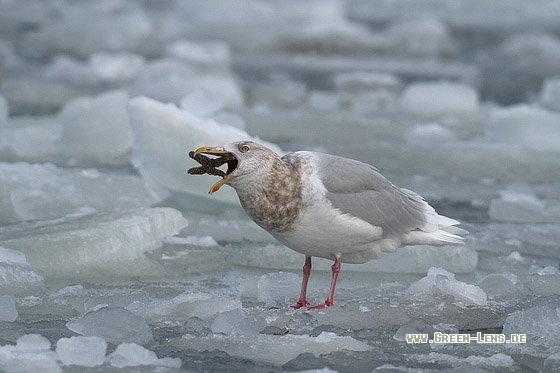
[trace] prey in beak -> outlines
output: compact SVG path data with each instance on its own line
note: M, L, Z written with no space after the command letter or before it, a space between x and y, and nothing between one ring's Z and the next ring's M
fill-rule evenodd
M237 168L239 161L231 152L226 151L221 147L202 147L194 151L189 151L189 157L200 163L200 166L191 168L186 172L191 175L199 175L206 174L220 176L223 178L211 187L209 194L211 194L219 190L221 186L228 182L231 178L230 174ZM226 172L219 169L217 169L224 164L228 165ZM204 155L205 154L219 156L216 158L211 158Z

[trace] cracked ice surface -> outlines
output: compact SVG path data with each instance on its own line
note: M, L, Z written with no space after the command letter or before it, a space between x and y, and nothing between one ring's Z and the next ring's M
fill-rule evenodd
M42 2L22 0L0 3L0 371L121 371L368 371L559 371L560 249L560 46L557 1L409 1L374 2L361 0L297 1L169 1L153 3L123 0ZM442 214L458 219L470 233L463 247L406 247L368 263L342 266L333 307L312 311L290 309L298 297L303 257L279 244L245 216L232 189L225 187L210 197L207 193L216 177L185 175L185 170L194 165L187 152L203 145L219 145L246 137L265 143L279 152L307 149L342 155L373 164L395 184L418 192ZM431 338L437 333L527 334L527 343L406 344L406 333L424 333ZM332 261L315 259L307 297L313 304L325 301Z

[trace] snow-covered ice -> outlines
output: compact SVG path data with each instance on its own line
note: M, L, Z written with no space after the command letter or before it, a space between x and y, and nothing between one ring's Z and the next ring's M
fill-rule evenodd
M149 365L154 366L161 366L175 368L181 368L181 363L180 359L172 358L167 358L158 359L157 355L152 351L148 350L141 346L134 343L123 343L118 345L115 351L111 354L110 361L110 365L114 367L121 368L131 366Z
M369 1L359 0L297 1L240 0L228 3L203 0L152 2L105 0L96 2L0 1L0 370L8 372L137 371L320 371L559 371L560 363L557 336L560 295L560 41L558 34L559 1ZM185 175L197 163L187 157L190 150L248 138L265 143L278 152L312 150L336 154L373 164L396 185L416 191L442 214L458 220L470 232L463 247L408 246L361 265L343 264L333 306L321 310L291 309L299 296L304 256L281 245L247 217L231 187L209 196L207 192L217 177ZM527 343L407 344L406 333L423 333L432 338L435 332L469 334L526 333ZM308 296L312 304L324 301L330 282L332 260L314 258Z
M102 338L92 336L88 337L76 336L78 337L62 338L57 341L56 350L58 357L63 365L74 365L91 367L103 364L105 362L105 358L107 347L107 342Z
M454 298L456 302L466 305L486 306L487 302L487 296L485 292L477 286L457 281L454 274L440 268L432 267L428 272L427 276L412 284L406 291L407 296L415 300L419 299L424 301L433 297L436 297L441 294L450 296Z
M196 339L186 336L172 343L178 347L195 349L201 351L211 348L217 348L234 356L265 362L280 366L295 358L303 351L310 353L316 356L342 350L361 351L369 351L372 347L351 337L341 336L328 332L323 332L317 336L301 335L269 335L263 334L251 337L239 336L228 336L216 335L212 337Z
M83 277L100 277L111 275L131 276L157 272L162 270L159 265L148 258L146 254L162 245L164 238L178 233L187 223L179 211L169 208L149 208L115 212L97 213L75 216L68 216L58 219L39 221L29 221L0 228L0 243L5 247L23 252L31 266L40 270L51 279L79 275Z
M70 321L67 325L68 329L85 336L90 336L99 337L108 342L124 342L147 343L151 342L153 338L152 332L149 326L143 318L134 314L123 308L116 308L106 307L88 313L75 320Z

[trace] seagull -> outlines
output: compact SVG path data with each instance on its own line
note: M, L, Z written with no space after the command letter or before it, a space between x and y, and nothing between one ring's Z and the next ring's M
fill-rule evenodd
M269 148L252 141L240 141L217 147L202 147L191 153L191 158L198 157L199 163L203 154L221 157L213 162L203 161L205 171L211 170L212 166L227 164L227 172L210 172L223 178L210 188L209 194L217 192L225 183L234 188L245 211L253 221L268 232L278 241L289 248L304 255L303 278L299 299L293 308L319 309L333 305L335 288L342 263L365 263L380 256L384 252L394 252L397 248L408 245L459 245L464 243L464 236L469 232L458 227L458 221L438 214L423 198L410 190L399 188L386 179L374 166L354 160L324 153L305 151L292 152L281 157ZM307 287L312 268L311 257L317 257L333 260L331 285L326 302L311 307L307 299ZM187 173L202 174L198 166Z

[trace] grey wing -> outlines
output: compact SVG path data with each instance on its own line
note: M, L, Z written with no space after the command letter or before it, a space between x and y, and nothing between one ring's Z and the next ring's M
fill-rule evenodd
M345 213L362 219L373 225L381 227L385 236L397 235L407 233L415 229L421 229L427 224L427 218L425 212L428 205L421 197L412 192L398 188L380 174L376 168L368 164L344 158L323 154L318 154L317 161L319 167L318 174L327 190L326 197L334 207Z

